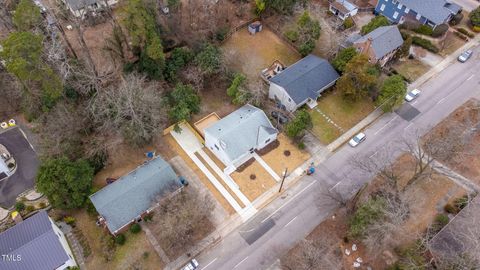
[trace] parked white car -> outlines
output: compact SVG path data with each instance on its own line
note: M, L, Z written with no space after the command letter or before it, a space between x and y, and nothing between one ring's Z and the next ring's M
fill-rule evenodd
M182 268L182 270L194 270L198 268L199 264L196 259L193 259Z
M405 95L405 100L408 102L410 102L417 98L420 95L421 91L417 89L415 89L407 93L406 97Z
M366 137L367 136L363 133L359 133L353 137L349 142L349 145L353 147L355 147L361 143L361 142L365 141Z

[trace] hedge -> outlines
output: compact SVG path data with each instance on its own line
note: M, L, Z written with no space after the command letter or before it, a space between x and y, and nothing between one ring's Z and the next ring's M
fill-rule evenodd
M433 33L433 29L429 26L425 25L421 25L414 29L413 30L413 31L419 34L428 35L426 36L431 36Z
M434 53L438 53L439 51L439 49L433 44L428 40L418 37L414 36L412 39L412 44L419 46L429 51Z
M468 41L468 37L461 33L462 32L455 31L454 34L461 39L465 41Z
M459 27L455 29L457 30L457 31L469 37L469 38L473 38L475 35L467 30L467 29Z

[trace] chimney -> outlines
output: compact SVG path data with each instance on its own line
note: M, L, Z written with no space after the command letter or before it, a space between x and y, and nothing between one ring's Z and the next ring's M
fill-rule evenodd
M369 56L369 53L373 39L370 36L364 44L363 43L362 53L367 54L365 55Z

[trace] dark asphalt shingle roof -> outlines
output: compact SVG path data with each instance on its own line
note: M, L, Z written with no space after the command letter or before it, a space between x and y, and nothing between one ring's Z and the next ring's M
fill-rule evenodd
M0 234L0 254L11 255L15 256L20 255L21 261L11 262L0 259L0 269L5 270L28 270L32 269L39 270L50 270L58 268L70 259L60 242L59 237L53 229L50 219L45 211L40 212L1 233Z
M339 74L334 69L327 60L318 57L313 55L308 55L272 78L270 81L284 88L286 91L296 104L300 104L309 98L316 100L321 92L318 92L339 78Z
M366 42L369 37L373 40L371 45L375 55L378 60L392 51L400 47L403 43L403 39L399 30L397 26L393 25L394 26L386 26L380 27L365 35L359 38L355 43L361 43Z
M420 14L424 17L436 24L440 24L444 23L450 14L456 14L462 8L458 5L451 3L446 2L448 1L442 0L399 0L400 3Z
M96 0L65 0L67 4L72 10L76 11L88 6L92 5L96 3L100 3L102 1Z
M159 156L152 160L114 182L108 185L90 196L90 199L101 216L105 218L108 229L113 233L129 223L150 208L157 197L161 197L180 188L181 184L178 177L169 164Z

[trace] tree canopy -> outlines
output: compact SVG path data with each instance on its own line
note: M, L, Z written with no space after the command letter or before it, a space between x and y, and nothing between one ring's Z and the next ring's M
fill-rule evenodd
M363 97L367 96L374 86L376 82L376 76L373 71L375 69L373 65L368 62L368 57L362 54L359 54L353 58L348 62L346 66L343 74L337 82L337 88L341 90L345 99L351 101L356 101Z
M269 9L273 10L278 13L283 14L291 14L296 3L301 2L305 2L305 0L265 0L266 7Z
M390 25L390 24L387 18L383 16L377 16L373 18L372 19L368 24L364 25L361 29L361 34L364 35L369 33L378 28L382 26L386 26Z
M407 87L403 79L400 75L394 75L385 79L381 88L380 94L377 100L377 105L382 107L385 112L391 112L393 109L402 104L404 98L406 94Z
M354 47L350 47L342 50L338 53L332 62L332 66L338 71L341 73L343 73L348 62L357 55L358 55L358 53Z
M306 110L302 109L302 110L297 111L294 118L287 124L285 130L287 135L291 138L298 138L302 136L303 136L305 130L311 128L313 124L312 125L312 120L310 115Z
M63 209L73 209L83 206L90 192L93 178L93 169L86 160L71 161L63 157L62 158L52 159L48 159L42 162L38 172L36 184L38 190L47 196L53 207Z
M41 15L40 10L31 0L21 0L18 4L13 15L12 20L15 25L19 31L27 31L37 26L41 23L42 19Z
M321 28L318 20L312 19L309 13L306 10L299 18L297 22L296 29L287 32L286 34L290 40L296 44L301 55L305 56L312 52L316 45L316 41L319 39L320 35Z
M166 66L164 72L164 77L169 81L175 81L177 78L177 74L179 70L185 66L193 59L194 55L192 51L190 49L186 48L175 48L172 52L170 57L166 59Z
M220 70L222 61L222 56L221 52L219 48L209 43L204 44L200 52L195 56L195 62L197 65L205 75L211 75L216 73Z
M473 26L480 26L480 7L478 7L472 11L471 12L469 15L469 18Z
M200 98L195 92L191 85L185 85L181 83L178 83L173 90L167 96L167 101L170 107L168 113L169 117L175 122L183 120L189 120L192 114L200 112Z

